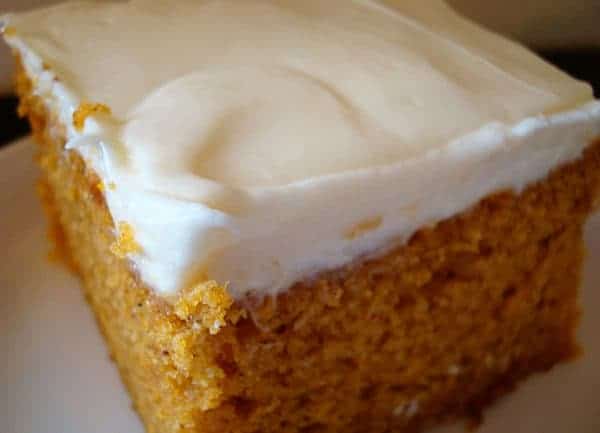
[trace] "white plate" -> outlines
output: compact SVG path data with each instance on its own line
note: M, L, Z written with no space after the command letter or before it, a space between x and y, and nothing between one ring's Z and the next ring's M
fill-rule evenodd
M48 262L44 219L34 193L36 170L32 162L33 148L28 138L0 151L0 324L0 433L143 433L142 425L132 410L130 401L120 381L78 286L78 281L59 266ZM533 377L488 411L479 433L600 433L600 277L600 215L588 224L586 235L589 249L583 294L585 312L581 329L581 340L586 347L585 355L575 362L555 368L549 373ZM461 425L436 430L443 433L465 432Z

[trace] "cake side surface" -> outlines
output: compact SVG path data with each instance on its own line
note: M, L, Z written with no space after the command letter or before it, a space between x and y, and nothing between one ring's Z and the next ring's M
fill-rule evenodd
M413 235L408 243L380 257L325 274L311 283L300 284L274 299L229 302L217 286L203 286L184 294L175 306L158 297L137 278L128 260L117 257L110 249L117 240L114 222L107 208L99 178L76 152L64 149L65 140L60 125L38 97L28 93L31 86L21 85L22 112L29 116L40 146L40 164L52 207L51 218L58 218L65 245L83 280L85 292L149 433L375 431L413 431L440 420L475 414L485 405L531 373L544 370L577 354L574 332L579 314L577 295L583 251L581 229L597 197L600 180L600 143L591 144L580 159L555 170L549 177L528 187L520 194L502 192L487 197L471 209ZM199 318L211 316L225 319L214 331Z

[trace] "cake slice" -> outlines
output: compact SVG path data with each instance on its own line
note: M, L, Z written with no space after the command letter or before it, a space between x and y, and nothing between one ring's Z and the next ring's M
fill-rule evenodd
M582 228L597 199L600 180L600 107L588 85L574 80L526 50L463 19L442 1L253 0L177 1L134 0L127 2L76 2L4 18L4 36L19 61L17 85L21 114L29 117L39 147L40 189L56 246L80 276L87 297L148 433L411 432L442 421L474 415L525 377L577 355L575 333L580 312L577 295L583 254Z

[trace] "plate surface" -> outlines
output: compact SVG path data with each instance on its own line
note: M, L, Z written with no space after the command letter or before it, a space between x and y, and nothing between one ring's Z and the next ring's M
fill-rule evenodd
M80 291L78 281L62 268L48 261L44 218L34 193L34 186L37 173L33 161L33 146L30 139L24 139L0 151L0 341L0 433L144 433L141 424L131 408L131 404ZM488 411L479 433L600 433L600 255L600 214L589 222L586 233L589 250L583 290L584 317L580 331L580 341L585 345L585 354L577 361L554 368L551 372L530 378L514 393L503 399ZM463 433L465 428L459 425L436 429L436 433Z

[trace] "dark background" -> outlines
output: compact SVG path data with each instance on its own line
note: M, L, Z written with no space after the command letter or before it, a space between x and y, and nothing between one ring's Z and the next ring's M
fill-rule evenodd
M596 97L600 97L600 49L598 50L568 51L551 52L541 53L545 58L573 76L588 82L592 84L595 90ZM17 117L16 112L17 99L12 96L0 96L0 147L4 146L16 138L26 135L29 130L27 122Z

